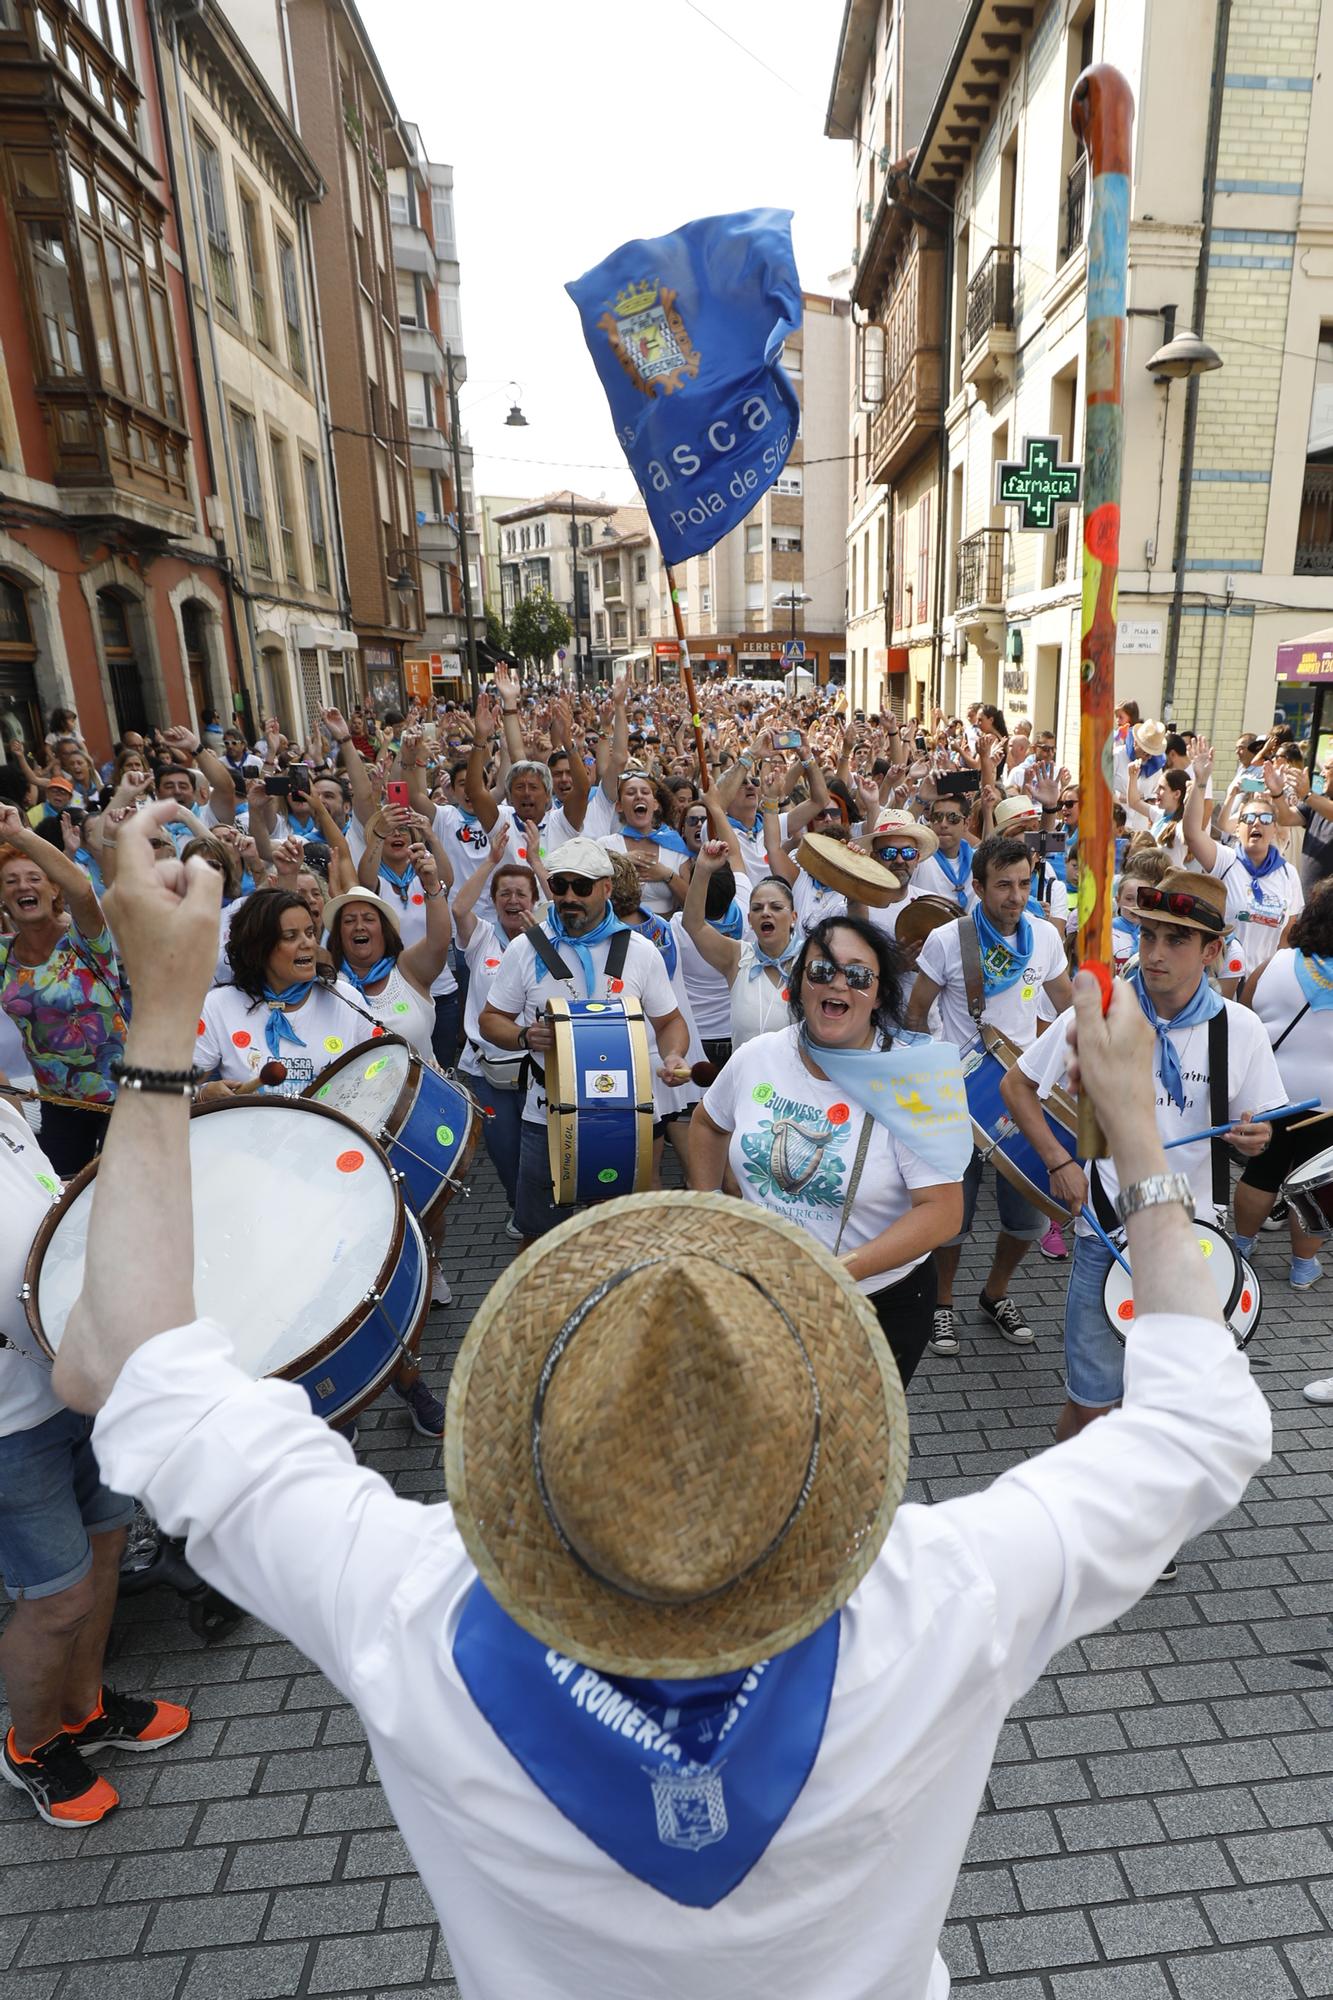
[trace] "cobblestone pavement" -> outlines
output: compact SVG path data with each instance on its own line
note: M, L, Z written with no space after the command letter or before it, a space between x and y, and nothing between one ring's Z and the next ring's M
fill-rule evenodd
M1333 1995L1333 1851L1324 1828L1333 1814L1333 1417L1302 1402L1302 1382L1333 1367L1327 1312L1333 1276L1306 1296L1286 1287L1285 1240L1266 1235L1256 1260L1268 1293L1254 1360L1275 1412L1275 1457L1232 1516L1181 1553L1180 1573L1110 1629L1063 1652L1006 1726L942 1946L958 1985L983 2000L1270 2000ZM258 2000L268 1996L455 1995L448 1953L378 1787L357 1718L295 1649L249 1618L212 1648L193 1637L181 1599L163 1587L121 1605L113 1641L113 1681L190 1702L195 1725L180 1743L151 1758L106 1760L125 1804L103 1824L73 1837L38 1823L15 1792L0 1796L0 1997L9 2000ZM912 1390L914 1498L939 1499L972 1489L1048 1442L1061 1395L1059 1327L1065 1268L1032 1255L1015 1288L1040 1334L1036 1350L1018 1351L969 1321L960 1360L927 1359ZM483 1164L470 1202L455 1204L446 1262L457 1304L433 1317L425 1341L430 1372L440 1388L470 1314L509 1255L497 1189ZM412 1434L404 1411L389 1397L361 1419L362 1455L406 1494L441 1498L438 1449ZM970 1251L960 1275L959 1300L974 1300L986 1259Z

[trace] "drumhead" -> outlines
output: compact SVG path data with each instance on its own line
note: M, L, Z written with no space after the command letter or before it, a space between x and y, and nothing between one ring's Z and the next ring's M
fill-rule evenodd
M409 1074L413 1053L404 1041L386 1038L359 1045L327 1070L305 1094L313 1101L344 1114L365 1130L377 1135L384 1131Z
M1321 1188L1333 1182L1333 1146L1312 1155L1289 1174L1283 1184L1282 1191L1283 1196L1289 1198L1290 1192L1299 1194L1311 1188Z
M194 1286L197 1314L217 1320L232 1340L236 1365L255 1380L282 1369L328 1338L380 1283L397 1248L403 1221L402 1199L387 1162L373 1140L347 1120L296 1098L230 1102L194 1115L189 1126L195 1247ZM49 1347L57 1350L82 1282L95 1173L63 1203L44 1247L34 1281L32 1304Z
M1242 1262L1229 1236L1218 1227L1196 1218L1194 1224L1197 1240L1206 1268L1215 1288L1218 1304L1224 1318L1230 1321L1243 1287ZM1103 1307L1112 1329L1122 1341L1135 1316L1132 1273L1125 1271L1119 1263L1112 1262L1103 1284ZM1117 1248L1125 1252L1124 1233L1119 1231L1114 1239Z

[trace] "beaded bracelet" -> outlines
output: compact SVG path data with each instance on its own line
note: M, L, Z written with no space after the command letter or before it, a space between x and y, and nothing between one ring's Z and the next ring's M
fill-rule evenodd
M194 1068L178 1072L170 1072L125 1064L117 1060L112 1062L110 1070L111 1079L123 1088L143 1093L188 1097L193 1099L203 1079L203 1073Z

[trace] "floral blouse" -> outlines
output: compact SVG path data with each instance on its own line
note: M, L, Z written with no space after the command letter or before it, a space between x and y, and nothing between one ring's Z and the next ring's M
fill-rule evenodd
M46 1091L103 1105L113 1101L116 1093L109 1066L123 1055L126 1032L125 998L111 934L105 924L95 936L85 939L74 925L41 966L20 964L12 935L0 938L0 1008L16 1023L37 1084Z

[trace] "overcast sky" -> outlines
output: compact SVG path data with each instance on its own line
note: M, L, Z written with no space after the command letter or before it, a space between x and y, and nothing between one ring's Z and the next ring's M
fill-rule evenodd
M432 8L406 0L360 0L361 12L403 116L419 125L432 160L453 164L468 382L461 394L463 422L475 450L477 492L531 497L564 486L621 501L636 497L633 481L614 441L608 410L565 285L629 238L663 234L694 217L763 205L791 207L799 273L805 290L828 291L830 275L846 268L854 236L852 149L822 136L843 0L648 0L600 11L573 0L448 0ZM509 378L518 381L528 429L506 428Z

